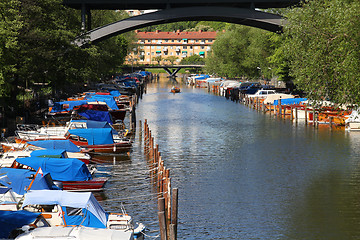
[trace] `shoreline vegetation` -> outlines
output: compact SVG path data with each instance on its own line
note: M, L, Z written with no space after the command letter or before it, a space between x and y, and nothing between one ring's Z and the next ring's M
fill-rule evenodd
M143 30L173 31L179 29L183 31L220 31L219 36L214 44L209 57L205 59L205 69L207 73L223 77L243 79L275 79L293 84L313 100L328 100L338 104L352 104L357 105L360 101L360 19L360 2L356 0L308 0L295 7L287 9L270 9L264 10L283 15L289 22L284 28L283 34L270 33L263 30L234 24L215 22L181 22L149 27ZM110 78L112 74L121 72L121 68L128 52L137 48L134 33L128 33L116 36L97 44L91 44L86 48L80 48L70 43L81 31L80 11L64 7L61 0L5 0L0 2L0 12L4 18L0 21L0 124L2 129L7 126L6 119L24 116L30 105L42 108L48 98L60 99L63 93L67 93L73 88L82 88L105 79ZM92 29L128 17L124 11L93 10L92 15Z

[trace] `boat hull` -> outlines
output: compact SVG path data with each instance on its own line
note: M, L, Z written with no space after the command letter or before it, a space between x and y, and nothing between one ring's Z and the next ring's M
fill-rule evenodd
M63 189L63 190L72 191L102 191L105 184L108 179L109 178L99 177L101 178L96 178L86 181L61 181Z

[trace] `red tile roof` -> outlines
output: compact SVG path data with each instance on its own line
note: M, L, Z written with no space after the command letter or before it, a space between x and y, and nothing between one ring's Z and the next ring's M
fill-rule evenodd
M199 32L201 31L195 32L178 32L180 31L174 32L162 32L158 31L156 32L136 32L138 40L139 39L215 39L218 32Z

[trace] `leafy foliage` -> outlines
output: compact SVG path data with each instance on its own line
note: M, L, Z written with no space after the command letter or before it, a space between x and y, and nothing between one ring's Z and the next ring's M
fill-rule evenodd
M2 18L0 22L0 81L1 85L0 98L16 107L16 99L20 99L17 95L26 96L25 92L32 93L37 96L48 93L50 88L54 94L70 90L75 90L74 85L81 85L89 80L99 79L112 72L116 71L123 62L134 38L134 34L128 34L114 37L95 45L89 45L85 48L80 48L71 43L80 33L80 11L67 8L62 5L62 0L2 0L0 4L0 14ZM93 26L101 26L121 19L127 16L123 12L107 11L92 11L92 20ZM45 87L36 87L41 83Z
M288 14L288 22L284 31L285 35L284 52L290 61L290 71L296 82L312 99L316 100L325 98L337 103L360 103L360 45L359 47L360 39L360 2L357 0L319 0L315 1L306 1L301 8L294 8Z
M190 56L182 59L180 63L184 65L188 65L195 64L203 65L205 61L205 59L201 57L200 56L195 54L195 55Z
M258 77L263 74L266 77L271 76L270 65L267 60L271 53L271 45L269 39L272 34L268 34L262 30L238 25L229 25L225 33L220 34L212 47L212 50L209 56L206 60L206 70L210 73L215 73L222 76L231 77Z

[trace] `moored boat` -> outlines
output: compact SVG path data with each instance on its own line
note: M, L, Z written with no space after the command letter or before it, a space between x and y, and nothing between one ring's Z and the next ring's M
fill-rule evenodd
M105 177L101 177L93 178L89 170L85 164L81 161L77 159L69 158L60 158L38 157L27 157L17 159L12 166L12 168L29 168L35 171L41 167L43 174L50 173L52 179L57 183L62 186L63 190L80 191L99 191L103 190L104 185L108 179Z
M173 86L170 91L173 93L179 93L181 91L179 87Z
M140 228L135 231L131 216L126 213L124 208L122 208L122 213L107 213L97 201L93 195L89 192L83 193L75 193L63 191L53 191L42 190L38 191L31 191L25 195L24 201L22 205L22 209L33 212L40 212L51 226L51 228L45 228L42 230L31 231L35 234L24 234L27 235L38 236L34 239L43 239L46 237L53 239L57 239L60 237L68 236L66 234L73 239L108 239L113 239L114 236L118 237L117 239L141 239L143 234L144 226L141 224ZM70 230L74 231L78 234L71 235ZM27 239L25 238L17 238L20 239ZM70 228L66 226L71 226Z
M97 129L93 128L94 129L77 129L69 130L68 133L67 138L74 143L74 144L95 152L106 153L115 153L128 152L132 149L132 144L130 140L124 139L120 139L114 140L111 130L106 128L102 129L101 128Z

